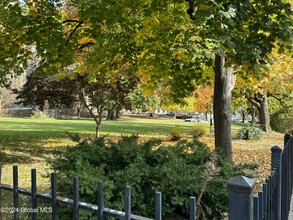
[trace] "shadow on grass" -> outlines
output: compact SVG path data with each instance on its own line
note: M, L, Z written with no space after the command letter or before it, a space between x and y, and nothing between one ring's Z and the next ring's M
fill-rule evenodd
M3 164L30 164L35 163L49 159L54 151L57 149L58 143L60 146L60 137L48 137L34 138L27 136L30 138L16 138L18 139L12 138L1 138L0 147L0 159Z

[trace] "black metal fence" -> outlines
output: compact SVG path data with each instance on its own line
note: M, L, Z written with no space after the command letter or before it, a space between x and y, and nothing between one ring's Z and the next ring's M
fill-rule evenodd
M284 142L284 146L283 150L277 146L272 147L271 152L271 174L262 186L262 190L253 197L255 181L245 177L236 177L231 179L228 184L229 196L229 219L232 220L246 219L255 220L287 220L289 215L293 181L293 138L289 135L285 135Z
M252 196L254 192L255 180L241 176L233 178L228 182L229 200L229 211L228 215L230 220L240 220L244 219L251 220L287 220L290 209L290 204L292 192L293 168L293 136L285 135L285 145L283 150L276 146L271 149L272 154L271 165L272 169L271 174L262 186L262 190L256 196ZM135 215L131 213L131 189L128 185L125 189L124 211L119 211L104 207L104 192L102 183L97 183L97 204L91 204L80 201L79 194L79 177L73 177L73 199L64 198L57 196L57 188L56 173L51 173L51 193L47 194L37 193L37 184L36 169L31 169L31 189L20 188L18 182L18 166L13 166L13 186L1 183L2 165L0 162L0 196L3 190L9 191L13 193L13 207L6 207L7 211L0 207L0 219L2 219L2 213L6 211L13 214L13 220L19 220L19 215L22 210L19 206L19 194L30 196L31 200L30 211L32 220L38 219L38 210L43 208L38 207L38 199L50 202L50 207L47 211L51 212L51 220L57 220L57 204L71 207L73 211L73 220L79 220L79 210L86 210L96 214L96 219L101 220L108 216L118 219L135 220L151 220L151 218ZM155 220L162 220L162 194L159 192L155 192ZM196 220L196 197L190 197L189 208L189 220Z
M128 185L125 189L124 211L119 211L104 207L104 192L102 183L97 183L97 204L93 204L81 202L79 198L79 177L73 177L73 199L70 199L57 196L57 188L56 173L51 173L51 193L47 194L37 193L37 184L36 169L31 169L31 189L20 188L18 184L18 166L13 166L13 186L1 183L0 186L0 194L2 189L13 193L13 207L0 207L0 219L6 220L2 216L3 212L8 212L13 214L13 220L18 220L20 212L27 212L31 213L31 219L34 220L38 219L38 212L43 209L38 207L37 199L41 199L50 202L52 206L46 211L51 212L51 220L57 220L57 204L71 207L73 211L73 220L79 220L79 213L80 209L86 210L96 214L96 219L101 220L106 216L113 217L117 219L134 220L151 220L151 218L135 215L131 213L131 189ZM162 196L161 192L157 192L154 194L155 198L155 220L162 220ZM20 194L32 197L31 198L31 206L30 210L19 207L19 196ZM196 197L190 197L190 212L189 220L196 220ZM1 179L2 164L0 164L0 181Z

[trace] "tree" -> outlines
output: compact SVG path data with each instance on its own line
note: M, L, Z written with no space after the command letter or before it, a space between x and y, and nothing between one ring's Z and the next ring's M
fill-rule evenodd
M33 73L27 76L26 82L21 89L13 89L14 93L18 96L16 96L17 101L16 104L21 104L25 106L31 106L34 108L38 108L42 111L47 103L50 109L58 109L76 107L77 111L77 115L79 118L80 113L83 103L80 99L78 91L75 83L67 77L66 78L58 79L51 76L35 76Z
M228 160L232 161L231 128L231 92L235 84L235 73L241 74L242 70L246 71L250 70L250 73L257 74L270 60L269 55L274 47L274 43L279 44L282 51L285 47L292 49L292 12L289 4L285 4L280 1L269 2L257 1L248 1L246 0L234 2L230 1L196 1L190 0L191 12L194 12L194 20L206 27L202 29L201 35L213 40L215 44L212 48L215 54L215 77L214 100L215 130L215 142L216 148L221 150Z
M28 54L28 51L26 51L22 44L23 42L23 37L24 33L22 22L18 16L13 16L16 14L20 14L21 11L17 3L12 1L1 1L0 4L0 85L8 87L11 83L11 79L17 75L21 75L24 71L26 66L26 58Z
M248 71L251 75L259 75L260 70L264 69L271 60L269 55L274 47L278 45L280 51L286 49L292 49L292 12L289 4L285 4L280 1L266 2L256 0L252 1L245 0L239 1L200 1L188 0L189 6L187 11L191 19L195 23L190 23L186 19L185 28L193 31L193 38L196 42L196 54L205 65L210 65L214 62L215 77L214 98L215 134L215 141L216 149L221 151L229 161L232 161L231 126L231 92L234 87L236 78L235 74L241 74ZM143 35L143 42L147 42L145 46L148 47L148 51L152 50L152 55L148 54L148 61L150 56L156 59L161 58L158 54L160 49L155 49L156 41L166 42L166 36L171 40L170 35L164 35L156 29L159 24L165 24L166 19L161 20L161 13L157 14L153 13L151 18L145 16L145 21L149 21L142 25L139 34ZM175 56L171 55L168 57L177 58L185 68L191 67L190 63L184 61L190 60L193 50L188 50L190 45L183 45L190 40L188 32L180 31L178 35L179 40L174 42L185 46L185 50L179 47ZM173 84L180 85L179 81L188 79L188 77L195 78L197 68L193 68L192 76L187 73L177 71L181 68L173 68L181 78L171 75ZM181 93L185 94L193 86L187 87L182 82ZM165 5L166 11L169 4L166 0ZM203 66L195 62L194 66ZM193 29L193 24L200 24ZM151 26L153 20L157 22ZM144 33L151 33L150 37ZM214 53L214 59L210 56ZM176 86L172 87L176 92ZM181 95L179 91L177 98ZM178 4L185 4L178 1Z
M15 101L15 95L10 88L2 87L0 85L0 110L5 107L11 107L11 105L13 105ZM13 88L20 88L23 86L25 79L24 75L21 75L14 78L10 79L10 86Z
M136 84L136 79L131 78L127 78L121 74L120 74L115 77L107 77L107 74L101 74L95 75L95 79L90 74L86 74L82 76L78 74L75 79L77 85L77 89L84 104L87 109L94 120L96 124L96 137L100 137L100 131L102 123L103 114L105 110L121 110L125 103L126 98L131 91L135 88ZM124 90L120 90L123 81L124 82L123 89Z
M251 104L256 107L259 113L260 127L265 131L270 131L270 118L269 109L268 98L273 98L279 101L280 105L286 108L287 107L292 96L292 75L293 71L291 66L292 58L285 53L279 55L276 50L273 50L272 57L275 63L269 65L270 73L262 72L262 78L251 76L246 79L239 77L237 80L237 87L238 93L250 101Z
M203 86L199 86L194 92L195 100L194 102L195 110L199 112L205 113L206 117L206 120L208 120L207 116L210 111L211 105L213 102L213 95L214 93L213 88L212 86L208 86L204 87Z
M28 44L34 44L43 61L39 65L39 69L54 71L63 67L77 62L76 51L90 44L95 46L90 58L98 69L94 75L100 72L111 73L107 68L114 69L126 63L130 74L137 74L143 83L149 83L149 89L155 89L162 86L170 89L169 95L177 102L194 91L195 81L200 81L205 66L213 66L215 71L214 107L215 123L215 148L221 150L228 160L232 162L231 127L231 94L235 81L235 73L240 74L244 70L256 75L270 60L269 55L273 47L277 44L280 50L287 48L292 49L292 13L289 5L279 1L244 0L238 1L190 0L136 1L126 0L93 2L88 0L81 0L73 4L78 13L68 13L75 16L71 18L63 12L72 12L64 9L63 1L41 1L31 0L13 11L27 10L14 16L21 22L24 33L29 33L33 36L21 38ZM8 8L7 1L2 8ZM81 42L86 36L87 42ZM8 17L13 15L9 12Z
M130 93L136 88L137 82L138 79L132 77L126 77L122 75L118 77L117 78L111 86L110 89L110 95L109 100L110 100L107 105L107 109L108 113L107 118L109 120L114 120L120 117L120 111L123 109L127 109L127 110L131 109L131 102L129 98L129 93Z
M162 108L164 104L159 94L156 94L158 91L153 94L144 94L143 89L139 85L129 94L129 98L131 103L131 109L139 112L143 112L148 111L152 113L156 112L154 111Z

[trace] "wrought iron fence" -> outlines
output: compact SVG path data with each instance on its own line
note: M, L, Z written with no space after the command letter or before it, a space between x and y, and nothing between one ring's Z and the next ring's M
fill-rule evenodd
M57 220L57 204L71 207L73 211L73 220L79 220L79 213L80 209L89 211L95 214L98 220L102 220L106 215L117 219L136 220L151 220L151 218L136 215L131 213L131 187L126 186L125 190L124 207L124 211L119 211L104 207L104 191L102 182L97 184L97 204L93 204L81 202L79 196L79 177L73 177L73 199L65 198L57 196L57 186L56 173L51 173L51 193L47 194L37 193L37 182L36 169L31 169L31 189L20 188L18 182L18 166L13 166L13 186L2 183L0 185L0 190L6 190L13 193L13 207L10 207L8 211L13 214L13 220L19 220L19 213L23 210L19 206L19 196L20 194L32 197L31 198L31 210L29 210L31 214L31 219L35 220L38 219L38 210L43 209L38 207L37 199L40 199L51 202L51 206L48 211L51 212L51 220ZM161 192L154 193L155 199L155 220L162 220L162 196ZM189 220L196 220L196 197L190 197L190 212ZM0 164L0 168L2 171L2 164ZM2 206L0 211L4 211Z
M287 220L289 215L293 181L293 138L289 135L285 135L284 142L284 146L283 150L277 146L271 147L271 175L266 180L262 187L261 191L254 195L254 191L255 181L242 176L243 177L236 177L231 179L228 184L229 196L229 219L232 220L246 219L253 220Z
M276 146L271 149L272 154L271 163L271 174L264 183L261 191L254 196L254 192L255 180L241 176L232 178L228 183L229 201L229 210L228 215L230 220L240 220L244 219L255 220L269 219L276 220L287 220L289 211L292 192L293 176L293 136L285 135L285 145L283 150ZM95 213L97 219L101 220L108 216L118 219L135 220L151 220L151 218L136 215L131 213L131 189L128 185L125 189L124 211L120 211L104 207L104 191L102 182L97 184L97 204L84 203L80 201L79 192L79 177L73 177L73 199L65 198L57 196L57 186L56 173L51 173L51 191L49 194L37 193L37 180L36 169L31 169L31 189L20 188L18 182L18 166L13 166L13 186L1 183L2 165L0 162L0 191L5 190L13 193L13 205L9 210L13 215L13 220L18 220L21 209L19 206L19 195L23 195L30 196L31 200L31 219L35 220L38 219L38 209L43 207L38 207L38 198L50 202L51 220L57 220L57 204L71 207L73 211L73 220L79 220L79 210L86 210ZM154 193L155 199L155 220L162 220L162 196L161 192ZM189 202L189 220L196 220L196 197L190 197ZM0 220L2 216L3 207L0 207Z

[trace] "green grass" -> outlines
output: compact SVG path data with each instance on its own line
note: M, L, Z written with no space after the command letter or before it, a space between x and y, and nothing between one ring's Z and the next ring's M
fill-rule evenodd
M94 121L90 119L78 120L57 120L49 119L45 120L28 118L0 118L0 161L3 163L2 182L12 184L12 165L19 165L19 174L20 186L26 187L30 187L30 169L36 168L38 173L38 181L44 189L49 186L48 175L51 171L46 163L47 159L51 157L54 150L62 148L63 149L68 146L72 146L76 144L69 139L65 132L79 133L83 136L87 136L94 137L95 133L95 125ZM183 120L167 119L158 119L130 118L126 117L115 121L103 121L101 131L101 135L106 135L115 136L137 134L143 137L152 137L167 138L169 129L175 125L182 126L187 136L193 125L199 123L185 122ZM234 124L232 129L237 130L243 126L243 124ZM202 123L209 130L209 123Z
M83 134L94 135L95 129L95 125L94 121L89 119L81 120L45 120L26 118L0 118L0 137L6 137L19 139L28 138L39 138L43 139L51 137L64 137L65 132L73 132ZM137 133L144 136L159 136L166 135L170 128L175 125L179 125L183 127L185 131L189 131L190 129L195 123L189 122L184 122L183 120L173 119L165 119L167 120L158 119L126 118L128 119L124 119L113 121L103 121L102 126L101 134L105 135L108 134L112 135L129 134ZM244 125L240 123L234 123L231 129L240 129ZM209 124L207 123L201 123L208 128Z

